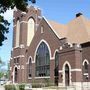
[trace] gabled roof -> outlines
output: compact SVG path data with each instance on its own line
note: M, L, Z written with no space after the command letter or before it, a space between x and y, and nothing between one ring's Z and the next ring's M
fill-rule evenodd
M66 25L60 24L56 22L48 20L48 22L53 29L53 30L56 34L57 36L58 34L59 39L62 38L66 37L68 40L68 42L73 43L78 43L78 44L90 41L90 21L87 19L82 15L80 15L80 16L75 18L75 19L71 21L67 24Z
M60 38L66 37L67 31L67 26L62 24L56 23L58 22L50 21L51 20L48 21L52 27L56 32Z

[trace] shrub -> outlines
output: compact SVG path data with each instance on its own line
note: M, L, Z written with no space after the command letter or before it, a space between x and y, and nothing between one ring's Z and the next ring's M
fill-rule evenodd
M5 90L16 90L15 85L5 85Z
M19 86L19 90L25 90L25 84L20 84Z
M42 83L32 83L32 88L40 88L46 86Z

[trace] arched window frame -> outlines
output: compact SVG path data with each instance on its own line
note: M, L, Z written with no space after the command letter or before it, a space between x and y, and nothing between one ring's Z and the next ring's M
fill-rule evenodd
M31 17L28 19L28 23L27 28L28 26L27 31L27 46L29 46L31 42L34 35L35 29L35 21L33 17Z
M56 50L55 57L55 68L58 67L59 63L59 55L57 51Z
M43 42L39 46L36 52L36 62L35 63L36 63L36 69L35 72L36 72L36 77L45 77L45 76L50 76L50 53L49 53L49 50L48 47L45 42ZM44 51L41 53L41 51ZM46 55L48 54L49 56ZM44 55L42 55L43 53ZM39 55L41 55L40 57ZM47 60L49 60L49 62ZM43 59L40 58L43 58ZM43 56L43 57L42 57ZM39 59L38 58L39 58ZM43 61L42 60L43 60ZM43 64L43 65L42 65Z
M85 73L88 73L88 65L86 61L84 64L84 67Z
M88 71L89 61L86 59L83 61L84 73L88 73Z
M63 73L63 84L65 87L65 69L66 63L69 67L69 71L70 83L69 82L70 86L72 82L71 81L71 66L69 62L67 61L65 61L63 65L63 69L62 67Z
M38 49L38 48L43 41L47 46L49 50L50 58L50 60L52 60L51 53L51 49L47 41L43 39L38 43L38 44L35 51L34 55L34 59L33 63L35 63L36 59L36 53Z
M20 21L18 17L16 25L16 36L15 47L19 47L20 37Z

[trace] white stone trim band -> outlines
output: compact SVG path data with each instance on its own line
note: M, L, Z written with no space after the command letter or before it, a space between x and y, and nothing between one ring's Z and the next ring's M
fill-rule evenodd
M18 56L12 58L24 57L26 56L23 55L20 55Z
M71 72L76 71L83 71L80 69L71 69ZM61 73L64 71L62 70L57 71L60 73Z
M45 76L47 77L35 77L35 79L41 79L46 78L50 78L50 76Z
M72 73L74 71L83 71L80 69L71 69Z

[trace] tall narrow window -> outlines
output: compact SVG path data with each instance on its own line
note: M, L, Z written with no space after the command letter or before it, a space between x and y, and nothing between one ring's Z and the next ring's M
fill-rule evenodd
M84 67L84 72L87 73L88 73L88 64L85 60Z
M32 75L32 68L31 57L29 60L29 77L33 76Z
M41 26L41 33L44 33L44 28L45 27Z
M58 68L59 62L59 56L58 52L56 52L55 57L55 67L54 71L55 81L55 85L58 85L58 79L59 75L58 70L59 66Z
M18 47L19 46L19 42L20 32L20 24L19 20L17 20L16 29L16 42L15 47Z
M67 63L65 66L65 82L66 86L69 86L70 82L70 78L69 71L69 67Z
M58 52L56 52L55 57L55 67L58 67L59 61L59 56Z
M34 18L30 18L28 21L28 25L27 38L27 46L29 46L31 42L34 35L34 31L35 23L33 19Z
M50 76L50 56L49 51L47 46L43 41L38 48L37 52L36 53L36 66L35 64L36 70L36 75L37 77Z
M15 82L17 82L18 72L16 66L15 69Z

